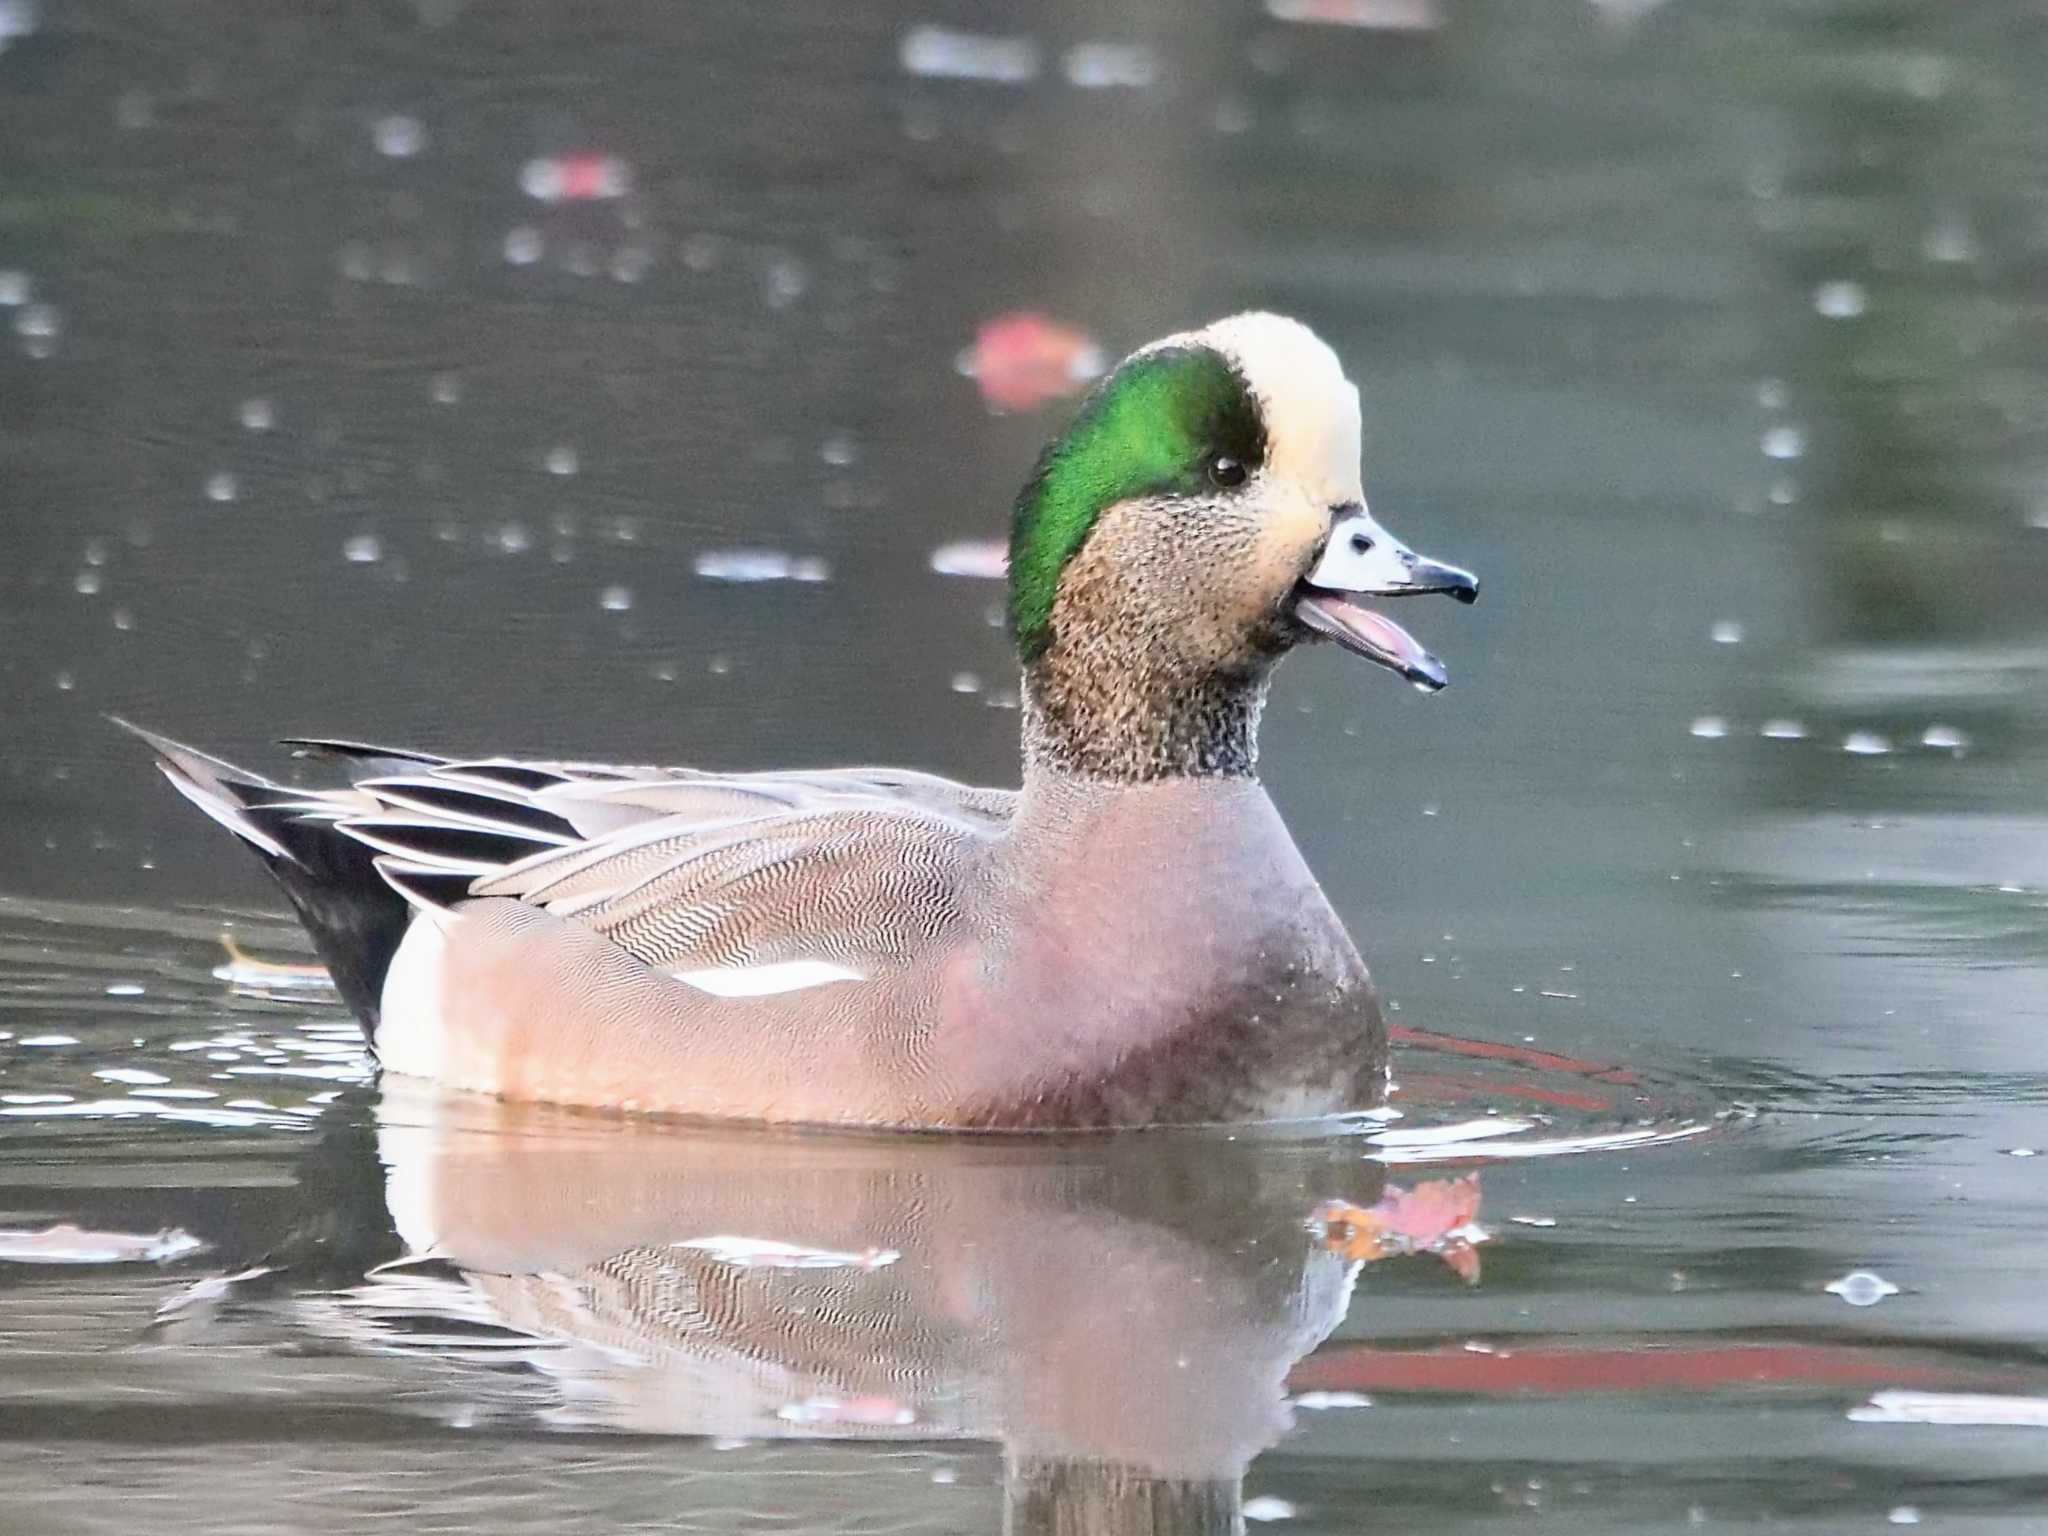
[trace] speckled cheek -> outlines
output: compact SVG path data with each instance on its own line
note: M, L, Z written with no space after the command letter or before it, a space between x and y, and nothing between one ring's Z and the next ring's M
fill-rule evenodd
M1264 618L1298 573L1278 553L1262 512L1257 518L1238 516L1218 519L1192 561L1200 573L1191 579L1188 567L1174 573L1178 589L1171 598L1185 613L1174 641L1184 656L1207 667L1234 663L1242 656L1248 632Z
M1256 541L1247 601L1262 611L1287 590L1308 570L1315 552L1327 535L1333 515L1331 509L1296 487L1278 486L1270 498L1268 515L1262 521Z
M1298 486L1282 485L1274 488L1272 510L1264 525L1262 542L1286 562L1305 566L1307 559L1329 530L1337 503L1328 502Z

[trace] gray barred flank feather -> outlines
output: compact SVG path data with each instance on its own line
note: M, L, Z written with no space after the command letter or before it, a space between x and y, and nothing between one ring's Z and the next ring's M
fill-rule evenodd
M615 835L519 862L478 880L474 895L514 897L586 924L653 968L678 970L770 964L785 960L826 959L863 970L903 964L957 921L956 861L966 845L1005 819L999 791L964 791L957 797L932 796L931 807L900 803L851 778L824 785L820 775L783 810L700 823L673 812ZM953 797L959 809L950 813L936 802Z
M670 969L766 965L786 960L824 959L868 973L907 964L955 925L960 912L953 880L955 857L971 835L959 827L889 811L848 811L775 836L758 835L702 868L703 859L688 859L609 902L580 911L581 919L650 965Z

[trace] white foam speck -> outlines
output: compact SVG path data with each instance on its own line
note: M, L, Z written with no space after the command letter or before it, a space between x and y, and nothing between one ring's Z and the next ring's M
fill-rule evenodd
M1777 425L1766 430L1761 440L1761 448L1765 457L1775 460L1794 460L1803 456L1805 449L1805 435L1799 427L1791 425Z
M1725 737L1728 733L1728 724L1725 717L1709 715L1696 718L1689 727L1689 733L1695 737L1705 739L1717 739Z
M1928 232L1923 242L1923 254L1931 261L1943 263L1957 263L1971 260L1976 255L1977 245L1974 233L1968 224L1959 218L1945 218Z
M2048 1397L1890 1390L1875 1393L1868 1403L1849 1410L1848 1419L1860 1423L1917 1424L1953 1426L2000 1426L2048 1429Z
M392 113L378 117L372 125L372 139L377 152L389 158L410 158L421 152L427 141L426 129L419 119L408 114Z
M1245 1501L1241 1512L1246 1520L1258 1523L1278 1522L1294 1518L1298 1514L1297 1506L1287 1500L1272 1495L1262 1495Z
M14 322L14 328L18 336L28 340L41 339L54 339L62 330L62 314L55 306L45 303L23 304L19 309Z
M1041 69L1039 44L1026 37L975 33L926 24L906 31L899 42L899 62L906 73L922 77L963 79L1002 84L1023 84L1035 78Z
M1154 52L1143 44L1124 42L1091 41L1076 45L1067 52L1062 64L1068 84L1080 89L1102 89L1115 88L1142 89L1153 85L1159 73L1159 62Z
M808 268L800 258L788 253L780 253L768 262L764 275L763 290L764 299L770 309L784 309L793 303L807 291L810 280Z
M134 1068L111 1067L98 1069L93 1074L97 1079L131 1085L156 1086L167 1084L170 1080L161 1074Z
M69 1222L42 1229L0 1231L0 1259L29 1264L97 1264L131 1262L163 1262L193 1253L207 1245L181 1229L168 1229L149 1234L85 1230Z
M1880 734L1868 731L1856 731L1850 733L1842 742L1842 750L1850 755L1867 756L1887 755L1892 749L1889 740Z
M1373 1402L1365 1393L1337 1390L1316 1390L1297 1394L1292 1400L1293 1406L1300 1410L1319 1411L1371 1407Z
M1908 94L1919 100L1934 100L1945 94L1950 84L1952 67L1948 60L1938 55L1915 53L1907 56L1899 65L1901 83Z
M933 550L929 558L929 567L940 575L1000 580L1007 575L1007 546L996 540L967 540L944 544Z
M1847 319L1859 317L1867 310L1867 292L1861 284L1850 280L1835 280L1820 284L1814 291L1813 304L1816 311L1823 316L1832 319Z
M1857 1270L1829 1283L1824 1287L1825 1291L1856 1307L1869 1307L1901 1292L1898 1286L1871 1271Z
M149 1112L152 1107L125 1098L87 1101L70 1101L32 1106L9 1106L0 1112L11 1117L33 1117L88 1118L114 1116L132 1117Z
M747 583L781 581L817 583L829 580L832 571L829 562L816 556L796 556L780 550L740 548L702 552L693 560L693 570L700 578L727 583Z
M529 266L539 261L544 251L544 242L540 230L522 224L508 231L503 240L503 256L507 264L515 266Z

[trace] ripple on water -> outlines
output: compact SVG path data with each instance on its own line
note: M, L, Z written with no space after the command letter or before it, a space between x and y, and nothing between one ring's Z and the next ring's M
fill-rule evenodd
M47 1265L96 1265L130 1263L168 1263L206 1250L207 1244L183 1229L166 1229L151 1233L137 1233L87 1230L69 1222L36 1229L0 1229L0 1263Z
M322 973L314 990L304 966L262 967L231 947L228 966L208 967L226 923L235 923L267 945L300 945L296 930L231 914L143 911L0 897L0 1015L16 1027L0 1034L0 1125L24 1130L37 1124L152 1121L227 1128L300 1127L333 1096L330 1087L368 1082L373 1067L352 1019L317 1020L275 999L311 997L331 1006L333 994ZM289 1093L284 1103L221 1101L224 1094L253 1081L279 1084ZM261 989L223 988L216 970L263 979ZM124 1097L107 1097L110 1084L129 1090ZM108 973L149 980L108 982Z

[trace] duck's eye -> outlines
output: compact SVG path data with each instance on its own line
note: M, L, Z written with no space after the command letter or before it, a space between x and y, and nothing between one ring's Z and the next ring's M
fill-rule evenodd
M1248 474L1247 468L1241 461L1226 455L1214 455L1208 462L1208 476L1216 486L1226 489L1234 488L1243 484Z

